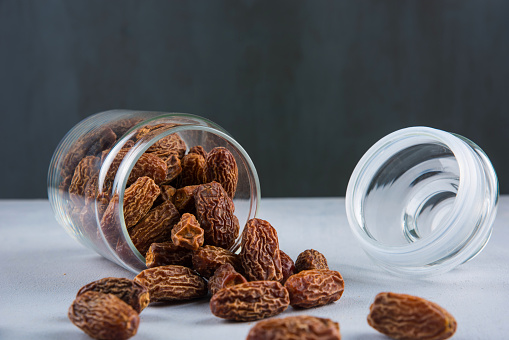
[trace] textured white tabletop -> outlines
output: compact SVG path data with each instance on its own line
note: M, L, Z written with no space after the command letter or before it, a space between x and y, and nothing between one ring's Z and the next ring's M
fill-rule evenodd
M340 323L342 339L387 339L368 326L366 317L375 295L382 291L391 291L421 296L437 303L454 315L458 322L458 329L454 339L506 339L509 333L509 197L502 196L492 238L484 251L473 260L446 274L424 280L413 280L394 277L373 265L357 244L348 228L343 199L337 198L315 199L262 199L258 217L268 220L278 231L281 248L294 259L301 251L311 248L321 251L327 258L331 269L340 271L345 281L345 291L340 301L323 307L307 310L294 310L291 306L279 317L306 314L333 319ZM0 200L0 229L1 233L0 262L0 339L90 339L67 319L67 310L79 288L88 282L108 276L133 278L133 274L110 262L73 240L55 220L48 202L44 200ZM132 339L244 339L255 322L243 323L228 322L211 315L207 299L195 301L155 307L150 306L141 313L138 334Z

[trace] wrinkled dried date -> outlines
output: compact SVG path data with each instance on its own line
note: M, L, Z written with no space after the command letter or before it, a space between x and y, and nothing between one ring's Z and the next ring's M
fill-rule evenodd
M201 185L194 191L194 195L196 211L196 216L204 232L206 244L212 245L228 249L234 244L239 232L239 223L237 218L234 214L234 206L233 202L221 185L215 182L205 184Z
M292 307L309 308L320 306L339 300L343 293L344 289L344 282L340 273L336 271L320 269L308 270L302 271L289 277L285 283L285 287L288 291L290 298L290 304Z
M221 184L231 199L235 196L238 179L238 168L233 154L227 149L223 147L214 147L208 154L206 159L207 167L207 180L210 182L215 181Z
M238 271L242 269L239 256L223 248L218 247L214 246L206 245L194 252L192 260L193 268L201 275L206 278L208 278L214 274L215 270L224 264L229 263Z
M194 215L188 213L184 213L178 222L171 231L171 238L174 244L178 246L186 248L192 250L196 250L203 245L204 239L204 231L200 226Z
M170 240L172 227L179 221L180 215L178 211L170 201L167 201L152 209L133 227L128 230L132 241L135 246L142 255L146 254L151 244L159 242L165 242Z
M286 310L289 304L289 298L287 290L277 281L255 281L236 285L222 289L215 293L210 301L210 309L215 316L229 320L242 321L253 321L276 315Z
M258 322L249 332L246 340L299 340L303 339L310 340L341 340L339 324L329 319L316 317L305 315L291 316L283 318L273 318Z
M129 305L139 314L149 303L149 294L147 288L129 279L125 278L109 277L94 281L84 286L78 291L77 296L81 295L89 291L94 291L109 294L113 294Z
M240 257L245 276L249 281L262 280L270 280L281 281L283 277L279 247L279 243L276 230L267 221L257 218L253 218L247 222L242 233Z
M457 326L455 318L444 309L438 305L422 298L410 295L387 292L383 292L378 294L370 308L370 312L368 316L368 324L380 332L392 338L397 339L417 340L421 339L432 340L444 340L449 338L455 333Z
M195 153L189 153L183 157L181 162L182 170L180 180L180 185L183 186L198 185L203 184L207 182L207 176L206 172L207 164L205 159L202 155Z
M197 146L193 146L189 151L188 154L197 154L201 155L205 160L207 157L207 153L204 148L200 145L195 145Z
M91 182L98 172L100 161L99 157L93 156L87 156L80 161L77 166L75 170L70 184L69 189L70 198L75 205L80 206L84 204L85 191L89 182Z
M209 292L213 295L218 291L223 288L229 287L235 285L248 282L241 274L237 272L231 264L227 263L220 266L215 272L213 276L209 279L208 284L208 288Z
M88 291L78 296L71 305L68 312L68 316L72 323L81 329L89 336L96 339L115 340L119 340L127 339L135 335L137 331L139 323L139 315L134 309L115 295L92 291Z
M323 254L313 249L308 249L299 254L295 262L295 266L297 273L304 270L319 269L329 269L327 261Z
M161 243L152 243L148 250L146 254L146 266L149 268L168 265L179 265L188 267L192 267L192 261L193 253L191 250L176 246L171 242L163 242Z
M135 277L133 280L148 288L151 302L172 301L180 301L199 298L207 295L207 285L204 279L198 275L189 268L182 266L172 265L151 268L144 270Z
M178 177L182 172L181 160L179 159L177 155L172 154L165 160L167 167L167 171L166 176L164 180L164 183L169 183Z
M177 189L174 194L172 198L174 204L177 209L182 213L188 212L193 213L195 209L194 191L198 188L198 184L193 186L188 186Z
M159 188L150 177L141 177L134 183L124 191L123 209L125 224L127 228L134 226L150 209L160 192ZM104 232L107 232L115 230L119 224L117 211L118 209L118 195L115 195L109 204L102 218L101 223Z
M294 274L295 274L296 271L294 263L290 256L281 250L280 249L280 254L282 269L282 273L283 277L281 281L280 281L283 285L289 277Z

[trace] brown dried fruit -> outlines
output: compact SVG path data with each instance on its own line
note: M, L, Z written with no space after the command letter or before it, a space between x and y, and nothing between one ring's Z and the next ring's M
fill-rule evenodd
M80 161L77 166L74 172L69 188L69 196L71 200L75 205L80 206L84 205L84 197L86 188L89 182L93 180L93 177L97 175L99 169L100 161L99 157L93 156L87 156Z
M295 266L297 273L304 270L319 269L329 269L325 256L321 253L313 249L308 249L299 254L295 262Z
M151 268L144 270L134 278L134 281L139 283L148 288L151 302L172 301L179 301L193 299L203 297L207 295L207 286L205 281L191 269L183 266L172 265Z
M215 181L211 183L200 185L194 193L196 212L196 216L205 234L205 243L227 249L233 246L239 234L239 225L237 217L234 214L234 207L233 202L221 185Z
M217 268L224 264L229 263L238 271L242 268L240 263L240 259L238 255L233 253L226 249L214 246L206 245L194 252L192 260L193 268L201 275L206 278L208 278L213 275Z
M101 127L85 135L72 145L62 162L61 171L61 177L65 180L61 185L61 189L66 190L69 188L65 184L69 181L65 179L71 179L78 163L86 156L94 156L103 150L111 147L117 138L116 134L108 127Z
M205 159L202 155L194 153L189 153L183 157L181 162L182 168L181 178L180 176L179 182L181 186L198 185L202 184L207 182L207 173L206 175L207 164Z
M178 246L186 248L192 250L196 250L203 245L204 239L204 231L200 226L194 215L188 213L184 213L181 218L179 222L172 228L171 233L171 238L174 244Z
M163 202L168 201L172 202L172 198L176 191L176 190L173 186L169 185L161 185L159 186L160 190L160 194L154 203L155 206L158 205L162 204Z
M164 242L160 243L152 243L150 247L146 254L146 266L149 268L168 265L179 265L188 267L192 267L192 258L193 254L191 250L179 247L175 245L171 242Z
M94 291L109 294L113 294L129 305L139 314L149 303L149 294L147 288L129 279L125 278L109 277L94 281L84 286L78 291L77 296L79 296L89 291Z
M296 272L294 263L290 256L281 250L279 251L281 260L282 272L283 277L281 281L279 281L283 284L284 284L288 278Z
M209 279L208 284L208 288L209 292L213 295L218 291L223 288L224 288L248 282L241 274L237 272L231 264L227 263L220 266L215 272L213 276Z
M134 245L142 255L146 254L151 244L157 242L165 242L171 240L171 231L174 225L179 222L180 214L170 201L167 201L152 209L133 227L129 230L129 234Z
M164 181L164 183L168 183L172 181L178 177L182 172L181 160L179 159L177 155L173 154L166 158L165 161L167 165L167 172L166 177Z
M329 319L316 317L305 315L291 316L283 318L274 318L258 322L249 332L246 340L299 340L303 339L310 340L341 340L339 324Z
M119 298L112 294L106 294L94 291L88 291L78 296L71 305L68 312L68 316L71 322L82 330L91 337L96 339L117 340L122 340L127 339L135 335L137 331L139 323L139 315L134 309Z
M204 148L200 145L195 145L197 146L193 146L189 151L188 154L198 154L202 156L206 159L207 157L207 153Z
M127 189L124 192L123 210L126 228L129 228L135 225L150 209L160 192L159 188L150 177L141 177ZM103 215L100 223L103 233L110 245L115 245L118 238L118 232L120 229L120 224L118 210L119 198L116 193L109 203Z
M194 192L198 187L197 185L193 186L188 186L181 188L177 189L175 193L172 198L174 204L177 209L182 213L188 212L192 213L195 209L195 205Z
M387 292L383 292L378 294L370 308L370 312L368 316L368 324L380 332L392 338L396 339L417 340L421 339L432 340L442 340L450 338L456 332L457 324L455 318L444 309L438 305L425 299L410 295Z
M286 281L285 286L290 296L290 304L292 307L309 308L325 305L335 301L339 300L343 293L344 289L344 282L340 273L336 271L320 269L314 270L305 270L291 276Z
M238 179L238 168L233 154L227 149L223 147L216 147L209 152L206 159L207 165L207 177L209 182L214 181L220 183L232 199L235 195Z
M286 310L289 304L289 298L288 293L284 287L277 281L254 281L232 286L220 290L210 299L210 309L215 316L229 320L242 321L253 321L276 315Z
M270 280L281 281L283 277L278 238L276 230L267 221L257 218L253 218L247 222L242 233L240 257L246 278L250 281L263 280Z
M174 133L162 138L156 142L147 149L147 152L152 153L163 153L167 154L171 153L175 154L181 159L184 155L185 151L187 147L184 141L180 137L177 133ZM176 124L171 124L164 123L151 126L146 126L140 129L136 135L135 139L139 140L142 138L149 139L156 136L158 134L163 133L169 129L178 125Z

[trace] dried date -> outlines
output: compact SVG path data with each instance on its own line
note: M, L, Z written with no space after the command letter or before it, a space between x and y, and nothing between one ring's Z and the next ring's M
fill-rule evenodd
M178 246L186 248L192 250L196 250L203 245L204 239L204 231L200 226L194 215L186 213L181 216L180 221L175 225L171 231L171 238L174 244Z
M206 159L207 167L207 178L209 182L214 181L220 183L231 199L234 197L236 191L238 179L238 168L233 154L227 149L223 147L214 147L208 154Z
M249 332L246 340L298 340L302 339L311 340L341 340L340 328L338 323L328 319L305 315L291 316L283 318L273 318L258 322Z
M139 314L149 303L149 294L147 289L143 286L129 279L125 278L108 277L94 281L84 286L78 291L77 296L79 296L89 291L94 291L109 294L113 294L129 305Z
M182 171L181 176L179 180L181 186L199 185L207 182L207 172L206 174L207 164L205 159L202 155L194 153L189 153L183 157L181 163L182 167Z
M282 270L282 273L283 279L280 281L283 285L289 277L294 274L295 274L296 271L294 263L290 256L281 250L280 249L280 254Z
M207 184L200 185L194 192L194 196L196 211L196 216L200 225L204 229L205 243L207 244L229 249L234 243L239 234L239 223L237 218L234 214L234 207L233 202L221 185L215 181Z
M264 280L270 280L281 281L283 277L281 261L279 247L279 243L276 230L267 221L257 218L253 218L246 223L241 238L241 247L240 256L245 275L249 281Z
M215 246L205 245L193 253L192 264L193 262L193 268L201 275L206 278L208 278L213 275L217 268L224 264L229 263L238 271L242 269L239 256L235 254L228 250Z
M422 298L410 295L387 292L383 292L378 294L370 308L370 312L367 319L369 325L378 331L394 339L419 340L417 339L436 340L444 340L450 338L455 333L457 326L455 318L444 309L435 303Z
M288 292L278 281L253 281L224 288L215 293L210 301L210 307L211 311L215 316L229 320L240 321L253 321L276 315L286 310L289 304Z
M78 296L71 305L68 312L68 316L71 322L82 330L88 335L94 339L119 340L127 339L135 335L137 331L139 323L139 315L134 309L115 295L92 291L88 291Z
M220 266L215 272L213 276L209 279L208 284L208 288L209 292L213 295L218 291L223 288L224 288L248 282L241 274L237 272L231 264L227 263Z
M100 161L99 157L93 156L87 156L80 161L77 166L74 172L69 188L69 193L71 201L77 206L81 206L84 205L85 195L85 191L89 182L91 182L98 172Z
M302 271L289 277L286 282L285 287L288 291L290 298L290 304L292 307L309 308L325 305L333 302L339 300L343 293L344 289L344 282L340 273L336 271L321 269L309 270Z
M200 145L195 145L197 146L193 146L189 151L188 154L198 154L204 157L205 160L207 157L207 153L204 148Z
M149 268L168 265L179 265L188 267L192 267L192 261L193 253L191 250L179 247L175 245L171 242L164 242L160 243L152 243L148 250L146 254L146 266Z
M295 262L295 266L297 273L304 270L319 269L329 269L327 261L323 254L313 249L308 249L299 254Z
M169 183L176 179L182 172L183 168L182 169L181 161L178 157L177 155L173 154L166 158L165 160L167 167L167 173L165 178L164 183Z
M175 206L179 211L179 212L183 213L187 212L192 213L195 211L195 206L194 191L199 187L196 185L194 186L188 186L181 188L177 189L172 198L173 202Z
M189 268L182 266L172 265L151 268L144 270L135 277L133 280L148 288L151 302L172 301L180 301L199 298L207 295L207 285L204 279L198 275Z
M152 209L133 227L128 230L129 234L134 245L142 255L146 254L149 248L152 243L169 241L171 238L171 231L174 225L179 222L180 214L170 201L167 201L162 204Z

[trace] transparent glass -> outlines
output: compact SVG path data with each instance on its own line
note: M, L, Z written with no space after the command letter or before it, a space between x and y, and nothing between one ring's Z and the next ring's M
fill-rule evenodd
M348 185L346 196L346 212L351 229L366 253L378 264L391 272L405 276L426 276L445 272L471 259L483 249L490 237L498 203L498 182L496 174L487 156L476 144L461 136L428 127L410 127L390 134L373 145L360 160L353 172Z
M225 147L234 155L238 168L238 180L237 189L234 197L235 213L241 227L250 219L255 217L260 199L260 185L255 166L246 152L223 128L204 118L189 114L120 110L112 110L93 115L80 122L69 131L57 147L51 161L48 174L48 196L57 220L74 239L108 259L133 272L137 273L146 268L144 254L140 253L132 243L124 220L123 199L131 170L141 156L152 145L163 138L176 133L185 143L187 152L193 146L201 145L207 152L216 147ZM114 221L108 224L100 222L106 207L114 201ZM74 170L85 163L89 166L82 177L77 176ZM155 126L160 127L152 133L140 133ZM237 239L231 250L236 251L241 240ZM117 203L112 199L118 195Z

